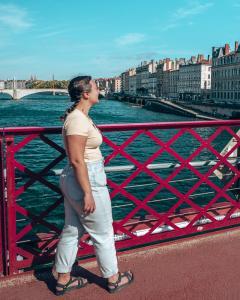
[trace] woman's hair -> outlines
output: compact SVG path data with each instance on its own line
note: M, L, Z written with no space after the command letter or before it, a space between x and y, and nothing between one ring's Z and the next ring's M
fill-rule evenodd
M68 87L68 92L72 103L73 102L74 102L72 106L66 110L64 114L61 118L64 122L69 113L71 113L76 107L80 101L83 93L86 92L90 92L92 87L90 82L92 79L92 77L90 76L79 76L70 80Z

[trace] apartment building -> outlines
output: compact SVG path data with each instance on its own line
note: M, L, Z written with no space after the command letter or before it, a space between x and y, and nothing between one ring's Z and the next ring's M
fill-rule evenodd
M236 103L240 103L240 46L238 41L236 41L232 52L229 44L226 44L222 47L213 47L212 50L212 98L215 102L222 103L228 103L232 104Z
M206 98L210 98L211 82L211 63L210 56L205 60L204 56L199 54L198 57L192 56L191 59L184 64L180 65L179 72L178 87L177 87L180 100L191 101L198 100Z

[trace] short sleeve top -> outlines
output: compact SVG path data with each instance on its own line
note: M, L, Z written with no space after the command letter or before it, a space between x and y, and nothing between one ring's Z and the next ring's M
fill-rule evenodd
M102 135L99 129L95 127L93 122L91 118L86 116L85 114L78 109L74 109L70 114L68 114L63 125L62 132L66 153L68 157L68 154L66 144L66 135L79 135L86 136L87 140L84 155L84 161L86 162L91 161L95 161L103 158L100 148L103 140Z

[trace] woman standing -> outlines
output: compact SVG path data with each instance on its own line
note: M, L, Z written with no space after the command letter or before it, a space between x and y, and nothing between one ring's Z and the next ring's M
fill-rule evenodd
M57 279L56 290L56 295L62 295L69 290L83 287L88 283L87 280L81 277L74 277L70 276L71 269L75 261L78 249L79 240L85 231L89 232L94 248L99 268L103 277L108 279L108 291L111 293L115 292L124 287L133 281L133 273L129 271L123 273L119 272L114 239L112 212L109 192L107 187L106 176L104 168L104 159L99 147L102 142L102 137L101 133L88 115L90 108L98 102L99 91L97 86L90 76L80 76L71 80L68 87L69 94L74 104L66 112L64 116L64 124L62 130L63 139L66 152L68 159L68 163L64 169L60 177L60 187L64 196L65 218L65 223L60 238L57 249L53 271Z

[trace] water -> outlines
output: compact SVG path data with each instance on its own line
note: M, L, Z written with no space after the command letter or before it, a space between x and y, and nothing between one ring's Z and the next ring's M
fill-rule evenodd
M43 96L36 95L29 98L24 98L18 101L10 101L9 98L3 98L0 93L0 127L29 126L40 126L44 127L55 126L61 126L62 124L59 118L68 106L69 107L72 103L64 96L53 96L49 95ZM180 116L163 114L142 109L137 107L133 107L128 104L112 100L100 100L99 104L91 108L89 114L97 124L125 123L148 122L182 121L187 120L196 120Z
M17 101L11 101L6 98L0 100L0 127L31 126L49 127L54 126L63 126L60 117L71 103L66 96L36 95ZM146 122L186 121L196 120L191 118L151 111L125 103L112 100L100 100L100 103L92 108L89 114L96 124L137 123ZM34 215L39 215L61 198L51 185L58 186L58 176L49 176L43 177L51 184L47 187L36 181L30 185L25 192L21 193L17 198L18 204L27 209ZM16 154L16 160L33 172L38 172L60 155L57 151L38 139L34 139ZM126 153L134 156L139 162L143 162L161 148L149 136L143 134L125 148ZM124 189L138 200L143 201L147 195L159 185L157 181L143 171L133 179ZM165 186L158 192L148 204L152 208L159 212L165 212L180 199ZM177 154L186 159L200 144L191 134L187 132L170 146ZM191 171L184 169L167 183L184 193L188 192L191 187L200 179ZM120 219L134 208L136 204L128 199L120 193L112 198L113 215L115 220ZM62 203L44 217L44 221L54 224L58 228L62 228L64 218ZM103 134L118 145L122 144L134 131L128 132L109 132ZM152 130L152 132L166 144L179 130L173 129L169 130ZM223 148L231 137L227 132L223 132L220 136L213 140L212 146L219 151ZM164 151L152 163L160 163L172 162L174 164L179 163L175 156ZM107 173L108 178L118 184L124 181L133 171L128 172ZM216 193L208 195L198 196L191 195L191 200L203 207ZM203 149L192 161L216 159L208 149ZM132 164L126 158L119 154L110 161L109 166ZM17 212L17 226L18 232L31 221L31 217L25 217ZM29 177L16 170L16 184L18 189L29 181ZM49 231L48 224L35 226L24 238L35 233ZM164 180L173 173L175 169L152 170ZM205 139L213 133L215 129L211 128L201 128L196 130L200 136ZM105 158L112 153L113 149L105 144L101 144L101 150ZM44 135L59 145L63 146L61 135ZM209 187L203 182L194 193L209 192ZM141 209L133 217L143 217L150 214L146 209ZM66 163L66 159L53 167L53 169L62 169ZM221 187L223 183L218 178L211 178L217 186ZM202 174L206 173L209 167L205 167L198 170ZM177 209L190 207L188 203L184 203ZM15 143L21 141L24 137L15 137ZM225 201L221 197L218 202ZM235 197L230 192L230 196ZM187 180L182 181L185 177Z

